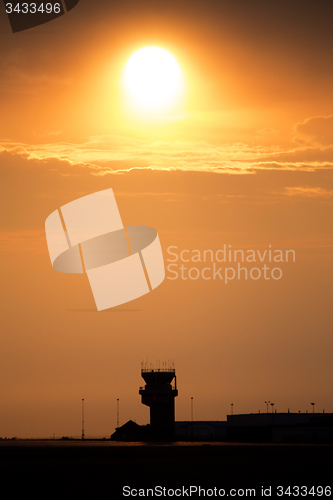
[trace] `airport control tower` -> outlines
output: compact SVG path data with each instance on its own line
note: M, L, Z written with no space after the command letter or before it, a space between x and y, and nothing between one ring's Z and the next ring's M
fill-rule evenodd
M142 404L150 407L150 418L151 436L157 439L171 440L174 439L175 429L175 398L178 394L175 371L175 368L153 369L141 368L141 375L146 383L145 387L140 387L139 393L142 398ZM171 385L174 379L174 386Z

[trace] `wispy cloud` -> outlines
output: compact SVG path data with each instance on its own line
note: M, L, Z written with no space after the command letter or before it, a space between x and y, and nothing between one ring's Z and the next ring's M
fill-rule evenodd
M287 195L292 196L314 197L325 198L329 198L333 197L333 190L329 190L319 187L300 186L298 187L285 187Z
M73 81L68 75L62 76L58 74L55 68L48 59L50 55L45 48L39 51L34 54L34 58L28 57L23 47L9 48L6 53L2 52L0 63L0 92L7 94L18 94L37 95L42 91L49 89L50 86L67 86ZM37 59L45 64L36 64Z
M23 230L21 231L4 231L0 232L0 252L20 252L24 253L28 252L39 253L45 253L46 250L45 235L44 231L38 230Z
M333 114L328 116L317 116L309 118L300 123L297 123L293 128L294 137L294 141L299 144L303 144L315 146L322 146L333 145Z
M90 137L82 143L58 142L31 145L2 140L2 148L20 154L25 155L29 158L42 161L49 159L56 159L68 162L72 165L80 164L88 168L93 175L107 175L113 173L120 173L136 169L196 171L235 174L251 174L258 170L299 170L310 171L323 168L333 168L333 147L299 147L285 151L279 147L268 147L239 143L225 144L217 146L206 142L165 142L159 141L151 142L125 137L108 135Z

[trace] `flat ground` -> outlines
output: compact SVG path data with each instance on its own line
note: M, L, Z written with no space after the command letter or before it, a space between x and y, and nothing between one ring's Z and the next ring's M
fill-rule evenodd
M229 488L256 488L256 497L261 497L261 487L273 487L272 498L278 498L274 493L275 486L326 486L332 484L332 445L278 445L191 443L179 443L171 445L130 443L120 444L107 441L22 441L1 440L0 445L0 478L3 492L5 485L10 485L10 494L23 493L33 493L36 498L65 498L72 493L76 499L81 493L83 498L92 495L95 499L104 498L123 499L123 486L127 485L133 488L152 488L158 485L167 488L198 486L205 488L224 488L228 494ZM192 497L200 498L193 493ZM306 498L317 498L313 495ZM287 496L281 498L293 498Z

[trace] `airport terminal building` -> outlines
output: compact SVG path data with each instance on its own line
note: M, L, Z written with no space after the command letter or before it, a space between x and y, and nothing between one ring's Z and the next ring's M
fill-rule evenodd
M160 369L155 370L143 368L140 373L146 384L138 390L144 404L150 408L150 423L146 425L139 425L131 420L116 429L110 440L121 441L206 441L229 442L258 443L288 443L329 444L333 443L333 413L279 413L275 412L269 413L233 414L227 416L227 420L221 421L175 421L175 399L178 395L176 374L174 368Z

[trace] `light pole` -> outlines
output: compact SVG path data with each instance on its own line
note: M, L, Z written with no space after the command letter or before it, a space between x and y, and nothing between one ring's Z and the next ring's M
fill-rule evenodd
M233 415L233 402L231 405L231 415Z
M270 402L271 401L265 401L265 403L267 406L267 414L268 412L268 406Z
M84 427L84 399L82 399L82 440L86 439L85 438Z
M119 428L119 399L117 399L117 428Z
M272 407L272 413L273 415L273 411L274 403L270 403Z
M311 403L311 404L313 407L313 414L314 412L314 407L315 403Z
M191 424L190 428L191 430L190 434L192 440L193 438L193 397L191 397Z

